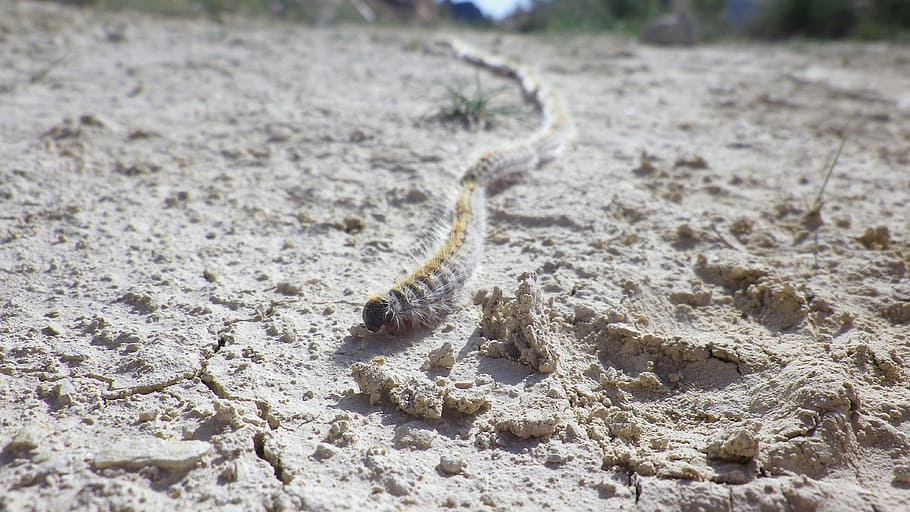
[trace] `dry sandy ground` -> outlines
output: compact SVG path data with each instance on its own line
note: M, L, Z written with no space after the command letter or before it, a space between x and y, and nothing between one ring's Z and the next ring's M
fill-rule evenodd
M442 84L474 81L474 70L426 45L437 34L358 27L311 28L287 24L187 21L67 9L55 5L2 2L0 17L0 510L297 510L397 509L542 510L906 510L910 505L910 286L906 272L910 263L910 48L882 44L790 44L657 49L610 37L535 38L487 33L460 34L480 47L531 63L562 90L577 122L578 137L562 158L489 199L489 243L460 310L430 334L401 339L355 337L362 301L414 263L409 253L444 215L459 175L479 149L528 134L537 121L511 83L480 74L502 109L489 130L473 131L425 119L442 105ZM842 135L848 140L824 196L820 220L809 212ZM440 359L427 369L427 355L448 343Z

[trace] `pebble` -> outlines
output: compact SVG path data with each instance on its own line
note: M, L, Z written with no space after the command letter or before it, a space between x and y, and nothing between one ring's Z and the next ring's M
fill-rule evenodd
M331 445L327 443L322 442L317 445L313 454L313 457L317 459L322 460L330 458L337 454L337 449Z
M41 423L31 423L24 426L8 445L9 449L14 450L31 450L37 448L40 444L51 432L50 427Z
M66 406L73 403L73 397L76 392L75 386L73 384L69 379L63 379L54 387L54 393L57 404L61 406Z
M94 468L101 469L111 467L120 467L128 469L139 469L152 465L164 470L171 470L178 471L190 469L205 454L212 448L208 442L200 441L184 441L153 439L127 439L117 442L112 446L97 453L94 460Z
M445 473L452 475L463 473L467 465L466 461L461 457L453 455L442 455L437 468Z
M145 422L154 421L158 417L159 411L156 409L151 409L147 410L140 411L138 418L140 422Z

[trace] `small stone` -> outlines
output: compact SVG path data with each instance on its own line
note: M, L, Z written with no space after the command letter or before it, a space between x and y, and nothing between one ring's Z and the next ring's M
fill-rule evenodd
M298 296L303 294L302 288L300 286L293 284L289 282L281 282L276 285L276 291L284 295L293 296Z
M328 443L322 442L317 445L315 450L313 454L313 457L319 460L324 460L332 457L337 454L337 449Z
M718 431L709 440L705 450L709 459L745 463L757 457L759 449L759 440L757 433L761 428L761 424L754 422L747 422L731 429Z
M545 457L545 463L547 464L560 465L565 463L569 458L556 449L552 449Z
M32 450L38 447L43 440L51 433L50 427L41 423L31 423L24 426L8 445L10 450Z
M389 392L389 399L403 411L418 418L434 420L441 418L444 404L444 399L439 388L432 382L423 378L410 378L399 386L392 388Z
M743 236L751 233L754 227L754 221L746 217L740 217L733 222L730 227L730 232L738 236Z
M158 417L159 411L155 409L146 410L140 411L138 418L140 422L145 422L154 421Z
M666 450L669 446L669 439L664 436L659 435L654 437L649 440L650 445L653 450L662 451Z
M132 291L124 294L117 299L118 302L132 306L132 312L137 314L146 315L150 314L158 310L160 306L156 300L149 294L144 292L133 292Z
M375 405L381 402L383 399L388 397L388 393L398 385L400 379L398 376L384 368L384 359L380 358L376 358L368 363L354 363L351 367L352 375L361 392L369 395L370 405Z
M490 406L490 402L486 395L477 390L467 390L455 388L450 390L445 394L444 401L444 407L448 410L453 409L463 414L472 415L482 409Z
M886 226L868 227L863 235L857 239L866 249L882 251L889 248L892 240L889 230Z
M466 460L458 456L445 454L440 457L440 461L437 467L442 472L452 475L463 473L467 466Z
M359 217L351 215L344 219L343 228L346 233L352 234L361 232L365 227L365 221Z
M73 396L76 392L75 386L73 384L69 379L63 379L54 387L54 395L56 398L57 404L61 406L66 406L73 403Z
M904 484L910 484L910 462L904 461L899 461L895 466L893 470L894 480L896 482Z
M523 439L544 437L552 435L556 430L558 426L558 418L539 415L526 417L502 421L497 424L497 430L502 431L507 431L518 437Z
M431 351L427 356L421 368L426 371L432 368L438 368L451 369L456 362L453 349L450 342L445 342L443 345Z
M339 415L332 423L329 430L324 439L325 442L334 444L335 446L342 447L352 444L356 439L356 434L352 428L349 420L346 415Z
M63 331L62 327L58 324L54 323L48 323L47 326L42 329L42 333L48 336L59 336Z
M266 333L284 343L296 343L299 338L299 332L296 323L292 317L286 315L282 315L277 318L274 318L270 324L266 327Z
M141 469L151 465L163 470L183 471L191 468L212 448L210 443L202 441L181 441L153 439L127 439L120 441L96 454L93 465L98 469L113 467L119 467L129 469Z
M617 485L613 482L605 479L600 482L593 487L602 494L606 496L614 496L617 492Z
M421 450L425 450L431 448L436 435L434 431L424 427L418 422L412 422L400 426L395 429L395 435L393 441L396 448L412 448Z

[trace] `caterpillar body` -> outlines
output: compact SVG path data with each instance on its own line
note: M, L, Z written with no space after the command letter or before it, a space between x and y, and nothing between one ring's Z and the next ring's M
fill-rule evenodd
M421 266L400 280L385 293L368 297L362 313L364 327L373 333L385 329L389 333L432 328L456 308L462 287L481 261L484 240L486 191L502 187L517 174L528 171L556 158L573 134L573 128L558 92L541 84L533 74L499 57L483 53L459 41L449 41L440 43L452 50L457 57L471 64L516 81L527 99L534 103L542 119L539 130L525 141L486 152L466 170L461 180L461 190L451 216L451 223L447 233Z
M391 333L417 328L428 328L434 326L456 308L461 288L478 265L481 257L484 237L484 191L477 181L471 178L465 178L451 220L451 229L438 248L424 264L394 285L387 293L370 297L363 308L363 319L366 329L375 332L384 327Z

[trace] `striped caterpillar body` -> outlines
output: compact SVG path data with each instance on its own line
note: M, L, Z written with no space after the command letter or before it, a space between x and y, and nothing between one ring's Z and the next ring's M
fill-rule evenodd
M391 333L421 329L430 329L455 310L461 289L480 262L484 240L485 192L501 187L517 174L528 171L556 158L573 134L571 122L557 91L545 87L529 72L501 58L483 53L458 41L448 41L440 44L451 49L458 58L494 73L515 80L521 88L525 98L534 103L542 118L540 129L526 141L486 152L466 170L461 180L461 190L451 217L451 224L447 234L425 263L391 287L385 294L370 296L363 309L363 322L366 329L374 333L383 329Z
M401 280L385 294L373 296L368 299L363 310L363 319L366 329L375 332L384 327L391 333L409 329L434 326L455 309L461 288L479 263L481 257L484 235L484 192L475 179L468 177L463 180L461 191L452 215L451 229L441 245L422 266Z

